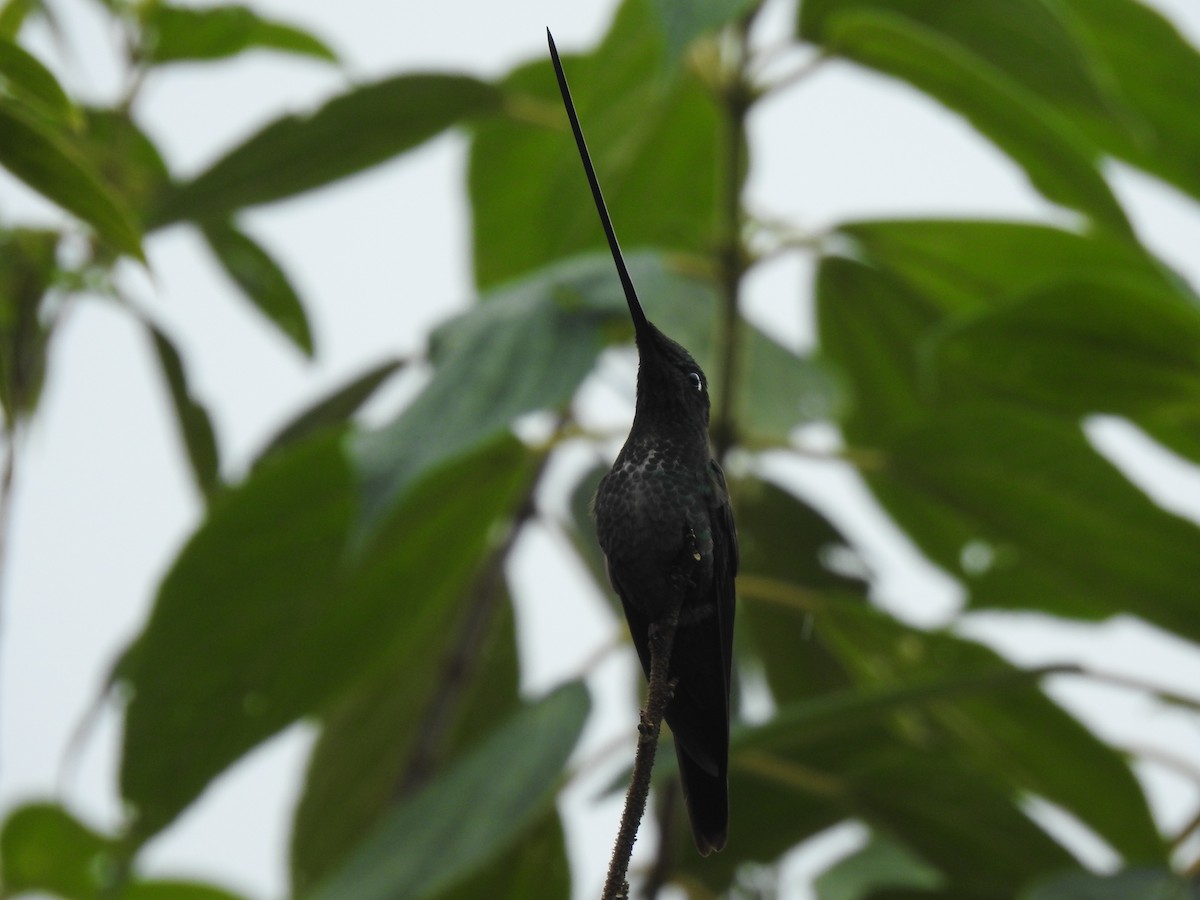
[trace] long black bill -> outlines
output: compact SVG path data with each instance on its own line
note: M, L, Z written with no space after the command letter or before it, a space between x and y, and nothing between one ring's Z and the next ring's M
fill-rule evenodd
M551 32L547 27L548 45L563 100L593 197L610 249L635 327L635 332L639 337L649 331L649 326L627 268L611 221L570 93L566 77Z

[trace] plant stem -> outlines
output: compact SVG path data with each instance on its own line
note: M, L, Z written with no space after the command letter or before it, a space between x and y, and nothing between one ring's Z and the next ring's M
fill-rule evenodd
M711 428L716 458L721 461L736 441L735 401L737 390L741 335L740 296L741 283L747 267L747 256L742 239L742 181L746 168L746 118L755 96L747 74L749 27L758 6L729 28L731 48L718 98L723 108L722 158L720 163L721 195L718 205L717 240L715 251L718 288L721 300L721 318L717 341L720 380L717 401L717 417Z
M629 888L626 878L637 831L645 810L662 721L674 687L668 677L670 656L677 628L683 592L675 591L663 618L649 627L649 644L651 661L646 705L641 717L633 772L602 896L604 900L628 900Z

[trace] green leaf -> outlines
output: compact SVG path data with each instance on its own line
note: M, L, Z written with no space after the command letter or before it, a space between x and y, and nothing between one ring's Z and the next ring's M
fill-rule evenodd
M290 197L356 173L413 148L463 120L498 112L503 95L493 86L472 77L447 74L409 74L362 86L333 99L308 115L289 115L272 122L195 178L179 186L164 199L151 224L156 228L183 219L207 222L226 218L237 209Z
M54 126L13 101L0 97L0 164L32 188L89 224L117 249L143 261L140 231L135 217L122 197L109 189L89 159L79 152L68 138Z
M398 809L360 847L341 870L305 897L309 900L355 897L361 900L388 900L393 897L432 898L442 894L511 847L550 807L561 772L586 720L589 704L586 689L577 681L524 709L477 750Z
M654 0L652 5L653 11L666 42L668 63L672 66L678 65L688 45L705 33L728 23L747 12L756 5L755 0L694 0L690 2L678 2L674 0Z
M707 254L714 242L720 121L708 89L692 77L663 78L663 42L646 3L623 2L608 35L592 55L565 57L564 65L610 211L625 249L651 247ZM605 242L571 136L548 58L516 69L504 82L504 89L530 106L529 122L503 118L482 123L475 129L470 152L468 179L472 208L476 284L489 288L580 252L605 248Z
M1111 153L1179 187L1196 197L1200 197L1200 176L1194 163L1200 150L1200 126L1192 112L1200 102L1200 53L1165 16L1148 4L1126 0L1065 0L1062 16L1088 55L1097 80L1108 88L1104 106L1094 104L1070 109L1083 129Z
M127 111L88 107L84 109L85 128L76 138L80 150L96 167L107 184L120 194L143 224L159 197L169 187L171 176L158 148L132 119Z
M1119 287L1092 280L1059 284L1042 290L1017 303L951 323L930 348L940 396L967 401L975 397L991 395L1030 403L1074 417L1102 411L1136 418L1143 414L1195 411L1200 400L1200 309L1171 292Z
M939 872L914 855L904 846L885 836L873 834L867 844L829 868L816 880L815 887L819 900L868 900L875 896L874 889L902 887L925 889L938 888L944 881Z
M27 102L36 105L45 113L58 118L67 123L78 121L78 111L52 73L36 58L12 40L0 37L0 80L6 92Z
M0 231L0 407L8 427L32 415L36 409L46 374L47 351L52 332L43 319L43 299L56 273L56 257L60 236L57 232L26 229Z
M194 481L201 494L210 499L221 486L219 450L210 418L204 406L195 399L191 393L182 360L172 341L158 328L147 322L147 329L150 333L175 412L176 420L191 466Z
M1080 234L1044 225L1028 223L960 220L896 220L853 223L841 226L837 232L852 239L857 258L881 268L948 313L971 311L1012 302L1061 282L1089 280L1153 290L1170 290L1195 303L1196 296L1185 283L1139 245L1098 234Z
M268 441L258 457L256 465L272 454L326 428L339 427L349 422L358 411L375 393L378 389L407 363L401 359L392 359L374 366L349 382L333 390L294 418L282 428Z
M321 735L313 752L292 833L291 858L293 894L302 894L331 873L396 804L508 718L517 706L519 677L514 616L509 598L497 597L493 608L479 608L476 597L464 597L465 610L443 630L385 669L357 685L323 715ZM475 628L485 635L467 660L454 655L463 652L462 643L475 640ZM429 729L444 730L433 746ZM413 759L419 748L425 758Z
M45 14L44 3L40 0L7 0L0 5L0 34L7 38L15 40L29 14L36 10Z
M765 480L735 480L730 487L735 499L741 557L737 591L742 601L738 614L738 629L744 642L756 648L773 698L779 704L849 686L846 671L823 643L814 639L813 625L829 591L866 598L867 584L859 577L830 568L834 557L853 558L855 553L846 537L829 521L800 498Z
M120 776L122 793L134 811L134 836L142 841L169 823L218 774L242 754L303 715L315 714L367 673L410 653L439 634L486 548L492 531L529 487L531 455L512 438L495 441L457 463L430 470L381 528L378 542L353 555L346 551L357 515L358 486L338 433L302 442L264 461L245 483L220 495L165 577L145 629L120 662L117 679L129 690Z
M618 283L611 276L611 262L598 257L564 263L486 296L478 307L450 321L433 334L431 350L435 371L429 386L390 424L357 440L355 450L369 495L364 513L368 522L403 496L408 486L430 466L458 456L508 430L513 420L522 413L565 406L602 349L602 325L616 317L624 301ZM656 258L630 259L633 272L668 280ZM692 289L678 278L670 284L679 291Z
M173 880L155 880L151 881L136 881L128 885L120 895L120 900L242 900L241 896L220 888L198 883Z
M1098 169L1100 152L1074 124L1001 70L920 20L893 13L860 9L831 15L821 30L821 37L828 49L905 80L962 114L983 134L1021 166L1034 187L1051 201L1078 210L1118 237L1132 237L1131 225Z
M157 2L143 6L142 25L147 37L146 61L155 64L184 60L211 60L229 57L251 49L268 49L307 56L330 62L337 62L337 56L325 43L305 30L279 22L262 18L245 6L229 5L194 8L183 7Z
M837 367L847 387L849 411L843 418L844 433L851 441L868 447L922 416L924 404L921 364L916 349L923 337L943 318L935 302L914 291L889 273L842 257L824 257L817 272L815 292L820 343L826 362Z
M870 485L890 513L931 559L964 582L972 607L1033 608L1059 615L1097 619L1130 612L1190 639L1200 638L1194 587L1200 577L1200 563L1194 551L1200 532L1196 526L1159 508L1091 448L1077 424L1006 406L979 404L945 411L896 435L888 443L883 468L866 474Z
M60 806L48 803L35 803L19 807L10 813L0 834L0 859L3 865L6 892L43 891L74 900L92 900L102 886L105 873L115 874L116 860L113 844L109 839L86 827Z
M474 900L483 896L493 900L560 900L571 895L572 884L563 826L557 811L551 808L543 816L541 822L528 830L518 845L455 887L438 893L440 900Z
M261 246L231 223L210 222L205 224L203 232L208 243L222 265L254 306L306 355L311 358L314 353L313 339L309 323L302 303L286 274Z
M1069 0L1053 4L1030 0L973 0L968 4L930 4L915 0L807 0L800 9L800 30L804 37L827 45L829 28L841 14L869 11L894 15L934 32L975 63L1019 87L1041 107L1072 127L1098 150L1125 160L1200 197L1200 178L1193 163L1200 151L1200 127L1191 113L1200 103L1200 54L1165 16L1149 5L1131 0Z
M1134 868L1110 875L1099 875L1088 872L1075 872L1054 876L1021 893L1018 900L1199 900L1200 888L1165 868Z
M1038 795L1069 811L1129 861L1165 861L1167 852L1144 795L1126 760L1037 689L1030 679L1027 690L957 691L928 704L919 717L909 716L905 726L923 735L923 742L954 746L957 754L972 761L978 769L1006 780L1014 796ZM944 682L951 687L956 680L1012 678L1019 685L1023 673L988 648L945 631L926 632L904 625L877 610L857 604L838 604L818 620L818 637L865 686L889 690L894 685Z

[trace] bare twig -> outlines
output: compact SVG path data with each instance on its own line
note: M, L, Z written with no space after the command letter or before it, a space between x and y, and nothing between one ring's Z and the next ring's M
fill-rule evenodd
M634 767L617 837L604 888L603 900L628 900L629 888L626 878L638 828L645 809L662 720L675 687L668 677L670 656L677 628L683 592L675 591L662 619L650 626L648 635L651 661L646 705L641 717Z

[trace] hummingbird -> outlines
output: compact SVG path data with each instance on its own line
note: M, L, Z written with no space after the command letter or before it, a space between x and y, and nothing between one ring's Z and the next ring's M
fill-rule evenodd
M685 801L697 850L704 856L725 846L728 829L728 760L731 664L735 606L735 580L739 558L737 538L725 477L709 446L710 403L707 378L690 353L648 321L627 268L593 166L554 41L546 31L558 83L584 169L633 322L639 362L635 411L631 430L610 471L601 479L592 509L610 583L620 600L643 671L650 677L652 631L665 616L673 596L681 597L678 623L667 674L674 687L664 716L673 734Z

